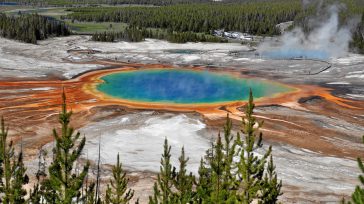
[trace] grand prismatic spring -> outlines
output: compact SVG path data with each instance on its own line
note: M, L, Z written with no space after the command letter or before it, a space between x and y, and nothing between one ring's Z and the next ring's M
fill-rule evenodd
M246 101L248 98L249 89L252 89L255 98L269 97L284 92L292 91L293 89L287 86L264 80L253 79L237 77L227 74L215 73L207 71L200 71L177 69L156 69L150 70L136 70L116 73L104 76L100 79L104 82L96 86L98 90L110 96L126 100L135 101L166 103L187 104L193 104L216 103L238 101Z
M154 191L166 163L160 156L167 155L163 148L166 138L170 147L168 160L177 173L171 184L170 193L181 196L181 173L194 174L196 182L186 184L187 195L206 195L207 200L198 198L182 202L212 202L219 193L219 179L208 180L209 185L199 185L201 169L212 169L227 159L209 160L219 152L211 150L220 141L238 138L246 141L235 145L230 142L221 142L232 147L222 149L236 155L233 160L240 161L247 155L243 144L253 142L245 136L254 128L258 140L262 135L262 143L250 154L260 159L270 151L274 165L268 165L265 173L258 174L266 181L274 179L253 196L251 202L294 203L339 203L344 199L349 202L357 186L363 187L358 176L363 174L358 165L357 158L363 158L364 106L364 0L313 1L307 0L234 1L228 0L178 0L171 1L149 0L62 0L18 0L0 1L0 119L4 118L6 141L13 145L13 153L8 160L18 173L14 174L5 166L0 167L17 184L14 192L26 192L15 196L0 190L0 200L17 197L18 202L52 202L48 189L60 196L64 190L75 192L66 197L76 202L96 200L110 204L105 193L116 174L112 171L118 154L127 180L126 187L134 191L130 203L148 203L150 197L159 193ZM220 202L242 197L245 186L244 175L239 175L241 185L232 180ZM67 173L53 174L54 166L62 163L57 155L57 149L65 149L73 159ZM59 142L66 136L65 124L69 125L67 133L74 131L73 152ZM59 183L57 178L79 184L77 188L69 189L70 185L43 186L48 177L53 185ZM225 168L227 174L234 174L245 167L241 163ZM253 121L248 122L252 105L247 105L251 92L254 98ZM281 195L276 199L275 182L282 181ZM180 164L182 147L187 163L185 172ZM24 172L23 166L30 182L24 185L19 182ZM60 114L65 105L72 114L71 119ZM87 175L82 173L86 163L90 164ZM86 179L76 179L73 173Z
M340 128L342 121L336 118L343 118L355 125L344 124L355 131L361 122L351 116L362 112L363 103L333 96L328 88L305 84L285 83L263 74L256 76L247 75L244 69L223 68L214 68L203 66L174 66L167 64L139 64L108 62L103 61L99 63L114 67L86 72L67 80L56 79L19 81L9 81L5 80L0 83L0 109L17 132L23 133L13 137L14 141L23 141L28 154L36 154L37 148L51 143L53 139L49 133L49 126L57 124L61 92L65 89L68 104L78 119L74 125L87 135L88 140L87 149L92 152L102 130L104 139L112 147L102 154L107 164L111 163L115 152L121 152L124 158L130 158L125 162L125 167L137 171L138 176L145 177L145 170L152 171L158 167L161 142L167 134L178 144L188 144L188 151L193 153L191 165L198 165L200 152L204 152L210 136L217 134L208 132L213 131L223 123L227 114L237 123L244 115L243 110L250 87L255 95L257 108L256 117L265 124L264 139L272 144L283 143L288 146L276 145L274 152L278 153L276 157L277 165L287 185L296 185L297 175L309 177L326 168L328 172L340 172L344 163L346 172L356 168L355 161L351 163L342 159L338 162L316 166L316 160L321 160L321 156L308 155L302 152L292 155L291 151L301 148L340 158L353 158L360 153L357 149L334 143L326 139L334 136L342 140L347 137ZM326 173L323 181L305 190L310 184L309 180L297 186L303 192L311 192L320 185L324 192L331 192L330 187L325 187L333 178L332 173ZM347 183L346 192L350 192L356 177L350 173L342 177L342 181ZM150 187L141 180L132 185L140 185L139 193ZM287 199L296 198L296 192L287 188L286 193ZM337 124L339 128L327 131L325 120L330 124ZM314 163L310 172L305 169L307 162ZM312 123L312 120L320 120L319 126ZM302 169L298 174L292 173L297 169ZM149 165L151 160L157 167ZM337 168L336 163L340 163L341 167ZM168 127L171 129L164 129L160 127Z

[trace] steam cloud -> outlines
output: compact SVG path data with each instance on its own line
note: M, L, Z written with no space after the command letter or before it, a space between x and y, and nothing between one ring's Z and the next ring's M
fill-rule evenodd
M349 23L343 27L339 25L339 6L331 6L328 10L328 16L324 19L315 19L309 22L315 24L314 28L308 35L303 32L302 28L296 28L289 32L287 32L281 36L279 40L282 44L278 46L272 41L263 43L258 47L258 51L261 56L269 58L278 59L306 58L311 59L319 59L323 60L345 56L349 50L349 44L352 36L351 29L355 23Z

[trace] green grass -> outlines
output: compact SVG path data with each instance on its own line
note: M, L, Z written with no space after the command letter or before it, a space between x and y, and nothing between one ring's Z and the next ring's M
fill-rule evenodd
M104 22L100 23L92 22L72 22L66 19L66 23L74 33L79 34L91 34L97 32L111 31L115 31L115 32L124 30L127 26L128 25L124 23ZM61 16L65 16L73 12L67 11L68 8L44 8L44 9L28 7L10 6L13 8L9 8L6 10L4 9L5 12L10 15L16 15L20 12L24 14L31 14L36 13L40 15L47 16L60 20ZM110 24L112 24L112 26L110 29Z
M66 12L66 8L55 8L53 9L48 9L42 10L39 12L37 13L40 15L48 16L58 19L60 19L61 16L67 15L73 12L67 11Z
M104 22L100 23L92 22L76 22L72 23L71 21L66 21L66 23L70 28L73 32L80 34L90 34L98 32L111 31L115 31L115 32L124 30L127 26L128 25L124 23ZM111 23L112 27L110 29L110 25Z
M14 6L0 6L0 12L9 12L13 10L22 9L28 9L32 7L24 6L16 5Z
M6 11L7 14L12 15L16 15L20 12L23 14L34 14L36 13L40 15L52 17L58 19L63 15L66 15L71 13L73 13L69 11L65 11L68 9L64 8L37 8L27 7L29 8L21 9L14 9Z

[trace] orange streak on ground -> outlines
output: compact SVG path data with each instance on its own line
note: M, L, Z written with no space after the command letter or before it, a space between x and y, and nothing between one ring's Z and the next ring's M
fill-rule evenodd
M218 119L226 116L227 111L240 118L243 114L238 108L245 105L246 101L239 101L223 103L199 104L174 104L160 103L138 102L114 98L97 91L96 86L101 82L100 77L117 72L144 69L151 69L160 68L168 69L175 68L170 65L164 65L156 64L152 65L130 64L122 64L120 68L95 71L83 74L82 76L66 81L54 80L56 81L40 81L0 82L0 88L5 86L7 90L12 89L16 90L26 88L42 88L49 87L50 90L44 91L31 91L27 94L10 100L11 104L3 106L4 99L0 99L0 110L5 109L23 108L28 107L36 108L43 107L43 110L51 110L58 109L62 87L66 89L68 102L74 111L81 111L95 106L116 105L120 105L135 109L150 109L165 110L183 112L189 112L193 111L198 112L211 119ZM354 105L354 102L331 95L329 89L316 86L306 85L286 85L296 89L295 91L279 94L273 97L267 97L259 99L255 101L256 105L264 105L279 104L293 108L299 107L298 100L303 97L316 96L320 96L343 107L354 109L363 109L346 103L349 102ZM248 77L242 75L236 71L213 71L218 72L227 72L238 77ZM206 70L206 67L186 67L186 69L201 70ZM224 106L224 110L220 109Z
M29 138L29 146L43 144L52 140L49 136L44 136L43 132L38 133L35 124L40 126L58 122L55 116L60 110L62 87L66 90L68 106L80 117L76 122L76 128L88 123L88 117L96 113L91 109L97 107L106 107L112 105L118 105L135 109L142 109L165 110L180 112L198 112L206 119L206 123L216 125L223 121L228 113L232 119L239 122L244 115L242 108L246 102L242 101L227 103L205 104L166 104L133 102L109 97L95 89L96 85L100 82L100 77L116 72L141 69L166 68L174 68L170 65L118 64L120 68L93 71L67 81L56 80L40 81L6 81L0 82L0 115L6 116L7 121L13 122L13 127L17 127L18 135L34 135ZM295 91L255 100L256 106L273 105L280 105L295 109L317 112L324 115L334 114L335 117L343 117L354 123L352 116L364 111L364 101L353 101L336 97L330 94L330 89L317 86L305 85L287 85L296 89ZM263 114L256 114L257 119L267 120L267 129L262 129L273 139L316 151L321 151L330 155L349 156L355 159L358 154L357 150L338 147L321 138L323 132L328 130L318 127L317 131L309 128L314 124L302 117L269 115ZM323 104L316 104L312 106L298 103L299 99L311 96L320 96L325 99ZM249 77L243 75L238 71L226 69L222 70L213 69L214 72L227 72L237 77ZM183 68L198 70L211 70L204 67L190 67ZM312 144L308 142L314 139L316 142ZM281 129L281 124L288 129ZM325 135L330 136L331 131ZM363 124L359 120L358 125ZM276 128L274 124L280 124ZM336 113L331 113L332 109Z

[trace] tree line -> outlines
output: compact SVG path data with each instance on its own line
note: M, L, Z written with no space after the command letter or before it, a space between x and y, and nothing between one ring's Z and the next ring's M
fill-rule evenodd
M214 0L13 0L10 2L16 2L23 5L42 6L49 6L53 5L58 6L73 6L94 5L96 6L101 4L114 5L121 5L125 4L136 5L149 5L162 6L180 4L204 3L214 3ZM274 1L279 2L283 2L286 0L224 0L224 3L245 3L266 2L270 2ZM1 2L5 0L0 0Z
M144 41L144 40L146 36L146 29L142 29L144 30L137 28L127 27L125 30L117 32L109 31L107 31L99 33L97 32L92 35L91 40L95 41L108 42L122 41L135 42L139 42Z
M189 31L187 32L168 32L166 37L162 38L169 41L169 42L176 43L196 42L209 42L222 43L226 43L227 41L228 40L218 37L207 34L200 34ZM151 36L152 38L154 37L152 36Z
M0 13L0 36L11 39L22 41L27 43L31 43L36 44L38 40L46 39L51 36L66 36L70 35L70 31L64 22L59 21L35 14L29 14L17 16L8 16L4 13Z
M130 26L142 28L155 28L166 29L177 32L185 32L208 33L216 29L221 29L237 31L260 35L275 35L279 34L279 29L275 26L281 22L292 21L300 10L301 7L299 1L278 2L251 3L249 4L195 4L177 5L158 7L99 7L77 8L69 8L74 13L61 17L64 19L70 19L79 21L100 22L121 22L128 23Z
M301 9L301 3L298 1L288 1L278 0L270 2L265 2L262 0L254 3L248 1L238 4L234 3L230 4L199 4L177 5L158 7L94 7L74 8L68 9L74 13L61 18L77 21L114 22L123 22L128 23L130 28L126 30L118 32L108 32L96 33L91 38L96 41L111 41L125 40L135 42L141 41L147 38L151 38L162 39L177 43L201 41L202 42L223 42L225 41L211 35L213 30L223 28L226 30L233 30L261 35L274 35L279 34L276 24L294 19L294 25L302 27L306 33L313 29L310 23L310 17L317 15L318 9L322 9L322 5L326 6L330 5L333 1L327 0L321 5L313 3ZM4 14L0 14L0 36L29 43L37 43L37 40L47 39L50 36L65 36L71 34L64 22L37 15L21 15L17 17L8 16ZM364 13L364 3L357 0L340 0L347 5L347 9L340 13L341 24L345 25L352 16ZM364 37L363 20L353 31L352 41L350 44L350 49L355 52L364 53Z
M325 1L315 2L307 5L303 5L298 1L285 1L259 2L243 4L201 4L175 5L160 7L133 7L117 8L113 7L105 8L73 8L68 10L74 12L62 18L69 19L81 21L108 22L121 22L128 23L130 26L142 28L155 28L169 30L168 35L163 35L159 34L160 38L152 34L152 38L165 39L176 42L192 41L204 41L197 35L193 35L190 33L200 33L211 34L213 30L220 29L239 31L259 35L276 35L280 34L276 26L279 22L294 21L294 26L299 26L307 33L313 29L313 25L311 19L321 13L321 11L336 2L332 0ZM364 13L364 3L359 0L340 0L347 6L340 11L340 24L343 26L347 25L353 18ZM353 30L352 40L350 44L350 49L355 52L364 53L364 29L363 20ZM210 38L205 41L218 42L217 39Z
M328 0L324 1L314 1L310 4L306 5L299 14L295 17L294 22L294 26L302 28L304 32L308 34L318 26L317 24L313 23L313 19L327 18L328 12L327 12L333 5L337 7L339 14L339 26L345 26L352 25L351 31L352 35L352 39L349 45L349 49L354 52L364 54L364 1L358 0L340 0L340 2L344 4L341 5L335 4L337 2L334 0ZM359 19L359 22L353 24L353 19Z
M110 31L100 32L102 33L97 32L92 35L91 40L95 41L110 42L120 41L139 42L143 41L147 38L166 40L173 43L199 42L228 42L225 39L211 35L201 34L190 32L177 32L167 31L155 30L143 28L142 29L128 26L125 30L117 32Z
M350 48L353 50L358 52L359 53L364 54L364 12L363 12L361 20L361 24L360 22L358 26L354 31L353 35L353 39L351 43L350 44Z
M77 6L77 5L81 6L86 4L93 5L107 4L108 5L119 5L128 4L135 5L133 4L144 5L149 5L162 6L176 4L200 3L205 3L212 2L212 0L12 0L12 2L16 2L23 5L42 6L49 6L53 5L58 6Z
M264 124L256 120L254 116L254 105L252 92L250 92L248 102L245 108L245 116L242 121L241 130L233 136L232 129L232 121L228 116L223 128L223 135L219 134L216 140L201 160L197 176L187 171L188 160L183 147L179 158L179 166L173 166L171 162L171 147L165 138L160 165L160 170L153 188L153 194L149 198L149 204L223 203L259 203L268 204L277 203L281 192L282 182L278 179L273 160L271 146L262 155L258 156L255 151L262 148L262 133L258 130ZM128 204L134 196L134 191L129 188L129 181L123 168L118 154L116 163L112 168L112 176L107 184L104 196L99 195L100 184L99 177L94 180L89 180L88 175L91 163L87 160L81 170L76 171L75 165L79 160L86 142L85 136L81 137L80 133L75 131L70 124L72 112L67 109L65 92L62 96L62 110L59 115L60 130L53 129L54 143L52 163L49 165L47 173L45 166L40 163L36 175L37 180L29 193L23 186L30 182L23 161L23 150L16 152L12 142L7 140L9 131L2 117L0 125L0 202L6 204L42 204L46 203L59 204L81 203L86 204ZM362 173L359 177L362 186L357 186L352 196L352 202L356 204L364 203L364 167L362 160L358 157L358 163ZM347 203L344 199L341 203Z

